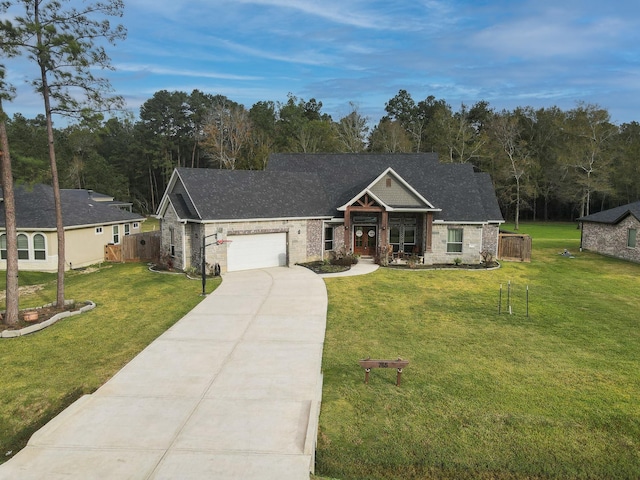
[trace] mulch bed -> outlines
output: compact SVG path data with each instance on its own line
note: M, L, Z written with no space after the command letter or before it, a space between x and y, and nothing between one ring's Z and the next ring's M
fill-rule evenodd
M346 271L350 270L350 266L346 266L338 265L327 264L321 261L314 261L316 262L299 263L298 265L302 266L311 270L318 274L331 273L337 273Z
M0 331L5 330L19 330L26 327L44 322L59 313L66 311L76 311L86 305L85 301L66 305L62 309L56 306L50 305L33 309L27 309L19 311L19 320L17 324L13 325L7 325L3 323L4 317L0 323ZM38 319L34 321L25 321L24 318L25 313L31 312L35 310L38 312Z
M499 263L495 262L492 262L488 264L483 263L479 264L428 264L430 265L416 264L413 266L406 264L393 264L391 263L387 265L388 268L399 269L431 270L444 269L476 270L482 270L499 267Z

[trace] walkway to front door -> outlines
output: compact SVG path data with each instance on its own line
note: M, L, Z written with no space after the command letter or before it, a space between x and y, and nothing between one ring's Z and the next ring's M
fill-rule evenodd
M354 237L353 241L355 255L368 256L372 256L376 254L377 238L377 226L354 226Z

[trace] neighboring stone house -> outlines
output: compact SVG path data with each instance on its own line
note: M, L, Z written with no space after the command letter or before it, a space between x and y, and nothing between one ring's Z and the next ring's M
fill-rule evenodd
M248 171L178 168L174 171L157 212L161 221L162 249L175 268L184 269L201 265L203 245L207 264L219 264L221 272L273 266L282 266L327 258L330 251L343 251L371 257L391 256L401 258L414 255L424 263L480 263L482 250L497 255L499 227L503 220L489 175L475 172L470 164L440 164L436 154L276 154L271 156L266 171Z
M605 255L636 262L640 262L640 246L637 235L640 230L640 200L632 203L582 217L577 220L581 223L581 248Z
M115 201L112 197L89 190L61 189L61 196L63 219L65 234L65 257L66 269L78 268L104 261L106 244L119 244L124 236L140 232L140 225L145 220L144 216L129 212L130 204ZM14 188L18 243L18 270L57 271L58 260L56 220L52 186L37 184L32 186L19 185ZM6 269L6 241L4 204L0 192L0 269Z

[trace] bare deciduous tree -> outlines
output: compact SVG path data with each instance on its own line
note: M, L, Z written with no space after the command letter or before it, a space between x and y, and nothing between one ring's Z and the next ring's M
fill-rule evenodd
M202 143L213 155L218 162L220 166L232 170L236 168L240 153L242 149L249 141L251 137L251 124L248 113L242 105L227 102L223 102L212 109L209 115L209 119L204 128L206 138Z

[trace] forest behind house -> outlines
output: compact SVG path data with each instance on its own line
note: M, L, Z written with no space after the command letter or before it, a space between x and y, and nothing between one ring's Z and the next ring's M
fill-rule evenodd
M572 109L519 107L513 110L495 111L486 100L454 108L444 100L430 96L417 102L403 89L385 104L385 115L373 126L353 103L348 114L337 120L322 111L323 103L315 99L305 100L289 94L286 102L260 101L248 108L222 95L161 90L143 104L137 120L126 116L106 119L99 116L54 131L61 188L85 188L112 195L120 200L132 201L138 213L153 214L175 167L183 167L261 170L265 168L271 153L295 152L310 153L361 153L437 152L441 162L471 163L477 170L491 174L505 219L568 220L640 199L640 124L635 121L618 125L613 123L607 110L597 105L579 103ZM17 113L6 122L16 183L50 183L47 135L44 115L30 119Z

